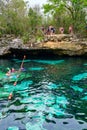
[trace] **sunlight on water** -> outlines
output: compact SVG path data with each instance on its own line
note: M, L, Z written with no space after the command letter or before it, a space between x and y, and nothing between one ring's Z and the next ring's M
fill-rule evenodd
M83 74L79 74L75 76L72 78L75 82L76 79L77 81L87 78L87 73L81 73Z
M13 60L17 63L21 63L22 61L23 60ZM26 63L26 62L30 62L32 60L24 60L23 62Z
M41 67L32 67L30 68L29 69L29 70L34 71L39 71L45 69Z
M87 66L87 63L83 64L86 66Z
M26 126L26 130L47 130L43 128L40 123L38 124L39 123L35 124L27 123Z
M48 64L52 65L59 64L65 61L63 60L34 60L32 61L44 64Z
M75 59L71 58L70 59L48 60L34 60L26 59L24 62L24 67L27 71L20 72L18 78L17 75L19 73L15 73L8 77L5 76L8 67L11 68L11 66L18 69L19 70L20 65L22 61L23 60L14 59L10 60L2 60L0 63L1 67L0 74L0 121L1 121L0 125L0 129L3 130L68 130L85 130L87 127L87 79L86 81L87 75L87 68L85 64L86 60L81 59L77 59L77 62ZM10 93L12 93L12 99L8 100ZM16 82L16 85L14 85L14 82ZM3 64L4 62L4 66L3 68ZM82 66L85 65L84 67Z
M87 100L87 96L86 96L81 99L83 100Z
M47 84L47 88L52 89L57 89L57 88L62 86L61 83L57 85L57 84L50 82Z
M13 127L9 127L8 130L19 130L19 128L15 126L11 126Z
M82 92L83 90L83 89L77 86L69 86L72 88L76 91Z

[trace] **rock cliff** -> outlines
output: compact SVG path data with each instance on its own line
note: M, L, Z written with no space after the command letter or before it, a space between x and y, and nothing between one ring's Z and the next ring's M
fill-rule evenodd
M9 35L3 38L0 38L0 56L4 56L14 54L16 51L16 54L24 53L31 54L29 53L36 55L34 54L38 54L38 55L43 52L51 52L52 54L59 55L77 56L87 56L87 40L86 38L80 39L75 36L76 35L62 34L57 34L53 35L47 35L45 36L43 41L38 41L34 43L32 43L24 44L22 40L19 38L15 38L11 36L9 36Z

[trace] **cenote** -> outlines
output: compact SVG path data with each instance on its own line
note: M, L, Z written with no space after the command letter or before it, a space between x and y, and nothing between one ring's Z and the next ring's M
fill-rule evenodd
M49 59L51 60L46 59L40 60L42 59L30 59L26 58L24 61L24 71L20 73L19 77L20 78L16 79L14 75L14 79L9 78L5 76L8 66L9 68L13 67L18 70L22 61L22 59L13 58L9 60L10 59L1 59L0 62L0 130L87 130L87 62L86 58L79 58L73 57L75 58L66 57L68 58L63 58ZM11 92L13 95L12 99L8 101L8 97ZM17 85L15 86L12 84L17 80Z

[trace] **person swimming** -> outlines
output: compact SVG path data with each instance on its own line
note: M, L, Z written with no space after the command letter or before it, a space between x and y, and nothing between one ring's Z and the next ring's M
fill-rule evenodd
M6 76L10 76L11 74L11 69L9 68L6 69L9 71L6 72Z
M12 73L16 72L14 68L9 69L11 68L7 68L8 72L7 70L6 76L11 76L11 72Z

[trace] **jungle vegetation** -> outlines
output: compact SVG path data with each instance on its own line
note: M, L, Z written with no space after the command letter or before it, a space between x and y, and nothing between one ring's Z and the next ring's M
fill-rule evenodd
M1 36L4 34L14 34L15 36L19 36L23 38L24 42L26 42L30 39L34 37L32 36L36 37L36 39L43 37L43 35L40 29L43 25L45 29L46 28L50 25L54 26L56 30L56 33L58 33L58 28L61 26L63 26L65 30L65 33L68 33L68 27L71 25L73 25L75 33L81 36L86 36L87 15L87 0L48 0L48 2L44 5L43 6L43 10L44 12L42 13L41 9L38 4L33 7L29 7L29 2L26 2L22 0L0 0L0 36Z

